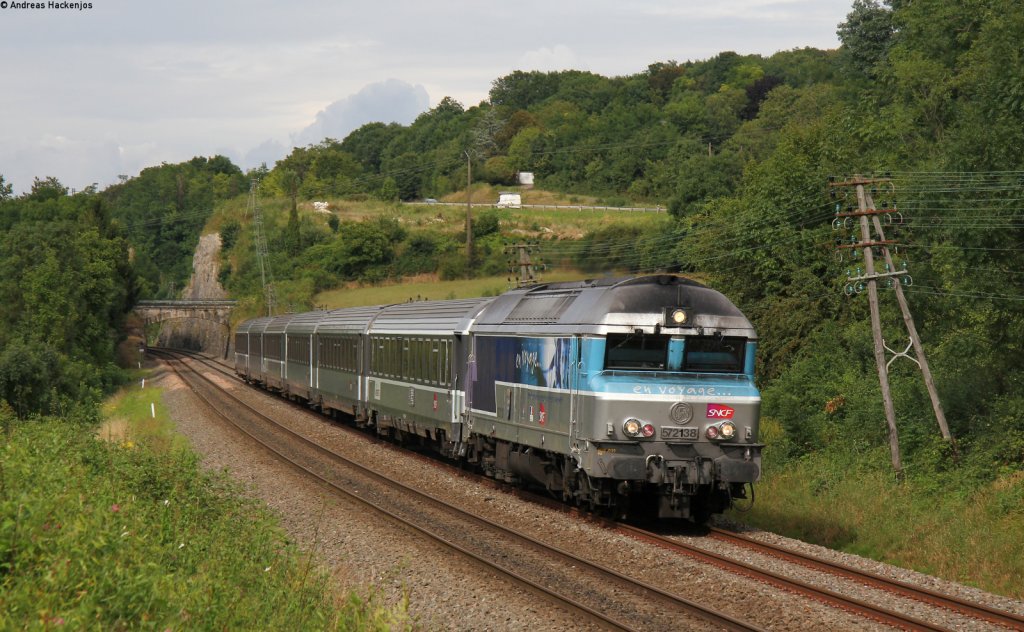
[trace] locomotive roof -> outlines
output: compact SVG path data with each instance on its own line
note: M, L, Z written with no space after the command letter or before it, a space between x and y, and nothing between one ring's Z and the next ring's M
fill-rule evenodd
M700 329L753 337L753 329L748 319L722 294L694 281L673 275L652 275L640 277L612 278L541 285L510 291L500 296L480 314L475 329L490 332L604 333L611 331L631 331L636 328L655 328L664 325L665 308L686 307L691 315L689 327L670 330L682 333Z

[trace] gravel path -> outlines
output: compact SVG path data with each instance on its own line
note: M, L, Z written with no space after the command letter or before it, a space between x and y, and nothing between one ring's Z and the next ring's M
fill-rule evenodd
M567 613L513 586L440 548L304 480L237 432L217 421L173 373L165 373L157 383L165 388L165 400L179 428L212 469L226 469L279 514L283 526L300 545L313 552L344 588L365 591L376 585L384 601L395 603L408 596L410 613L424 630L565 630L588 629ZM456 476L432 464L398 454L394 448L345 432L323 417L303 411L223 376L210 376L238 396L332 450L387 474L400 474L405 481L431 494L455 498L462 508L500 523L513 521L523 531L581 555L617 566L621 572L671 587L673 591L701 602L720 601L714 604L735 617L775 630L876 630L888 627L654 547ZM884 567L885 574L965 596L1016 612L1024 612L1024 604L893 567ZM841 556L845 563L878 572L880 563L830 551L763 532L752 535L822 555ZM946 624L958 630L986 629L951 616ZM894 607L916 613L915 607L893 597ZM720 549L726 545L706 541L706 545Z

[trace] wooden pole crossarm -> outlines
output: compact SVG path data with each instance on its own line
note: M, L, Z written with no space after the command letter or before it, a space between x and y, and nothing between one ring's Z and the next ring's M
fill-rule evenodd
M850 180L833 182L828 183L830 187L840 187L861 186L873 184L886 184L891 183L892 179L883 177L884 178L855 178Z
M881 278L894 277L908 275L909 271L904 270L899 271L882 273L877 273L870 275L864 275L856 277L852 277L848 278L848 282L861 281Z
M874 241L863 241L851 244L842 244L838 245L838 248L843 249L857 249L870 247L895 245L898 243L893 240L878 240Z
M898 210L894 208L890 209L867 209L863 211L837 212L834 216L838 217L854 217L868 215L880 215L898 212Z

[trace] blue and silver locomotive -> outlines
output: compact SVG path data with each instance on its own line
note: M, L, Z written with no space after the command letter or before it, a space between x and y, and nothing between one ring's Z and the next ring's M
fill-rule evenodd
M246 380L325 409L351 414L357 422L398 440L429 445L446 456L471 463L495 478L538 486L567 501L617 515L649 514L702 521L746 495L746 486L759 478L761 445L758 441L760 395L754 384L755 333L748 319L723 295L700 284L672 275L548 284L514 290L493 298L422 302L304 313L246 321L235 332L236 370Z

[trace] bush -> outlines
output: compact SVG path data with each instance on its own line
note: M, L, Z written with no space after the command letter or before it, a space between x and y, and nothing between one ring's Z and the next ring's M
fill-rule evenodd
M493 234L497 234L500 230L500 221L498 212L493 210L480 213L474 220L472 226L474 239L479 239Z

